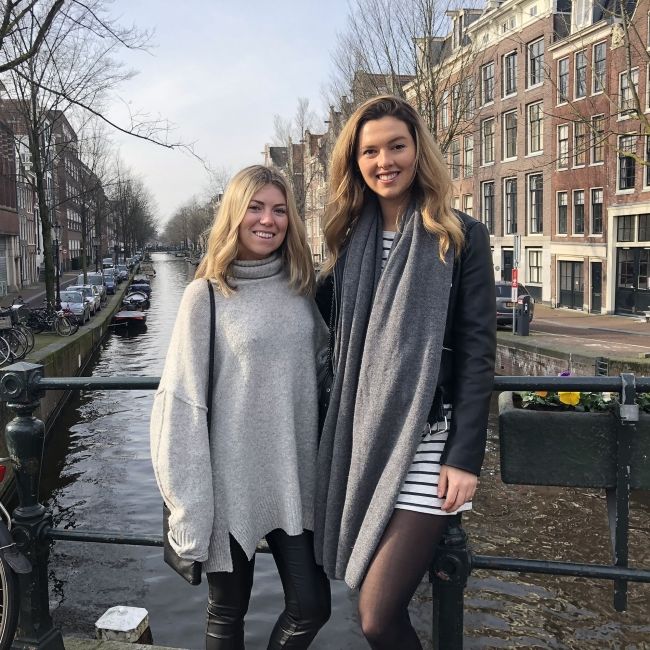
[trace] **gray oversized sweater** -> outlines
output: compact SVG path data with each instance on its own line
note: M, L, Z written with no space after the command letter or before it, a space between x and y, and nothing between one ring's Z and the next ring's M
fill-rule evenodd
M170 543L180 556L204 562L205 571L232 571L228 534L232 534L250 559L259 540L278 527L293 536L313 528L314 489L317 446L317 413L316 354L326 343L327 329L309 297L301 296L290 289L280 256L260 261L233 263L236 293L226 298L215 288L216 308L215 369L211 435L208 443L206 395L208 371L210 306L207 280L194 280L185 291L173 331L158 391L155 395L151 419L151 452L156 480L170 511Z

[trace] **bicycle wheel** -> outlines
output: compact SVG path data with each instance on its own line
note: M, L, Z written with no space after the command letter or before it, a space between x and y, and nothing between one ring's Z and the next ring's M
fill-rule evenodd
M0 555L0 650L7 650L10 648L15 635L18 620L19 606L19 597L17 580L15 574L4 559Z
M11 353L11 349L8 343L4 337L0 336L0 366L6 364L12 357Z
M70 336L73 331L70 321L64 316L57 316L54 322L54 329L57 334L61 336Z
M20 360L26 355L28 346L27 341L23 334L12 328L13 329L3 331L3 336L9 345L11 350L12 357L16 360Z
M27 355L31 352L34 347L35 342L34 335L30 328L20 322L19 324L14 327L19 330L25 337L27 341L28 348L27 351Z

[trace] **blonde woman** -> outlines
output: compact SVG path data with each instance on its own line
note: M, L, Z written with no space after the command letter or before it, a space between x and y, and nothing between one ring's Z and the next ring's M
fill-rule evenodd
M488 231L483 224L450 208L451 183L443 158L419 115L407 102L389 95L369 100L355 111L339 135L331 161L330 198L323 227L330 254L316 300L333 331L334 382L319 451L315 539L317 559L331 578L344 579L352 588L360 588L359 609L363 633L373 649L421 649L420 643L409 619L407 605L430 563L450 515L470 508L485 450L487 420L494 371L496 315L494 279Z
M228 186L209 237L208 251L182 299L152 412L151 427L152 458L158 486L171 512L169 542L181 558L202 561L209 587L206 650L239 650L244 648L244 621L252 586L256 544L265 537L277 564L284 589L286 607L276 624L267 648L306 649L330 614L329 582L313 555L313 516L318 414L315 359L326 338L326 328L312 302L313 271L305 234L288 184L278 172L260 165L242 169ZM207 280L213 283L216 296L216 320L214 392L209 440L206 413L210 313Z

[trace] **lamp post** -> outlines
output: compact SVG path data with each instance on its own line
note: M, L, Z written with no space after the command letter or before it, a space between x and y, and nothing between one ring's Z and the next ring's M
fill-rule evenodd
M56 281L56 291L55 308L60 311L61 307L60 286L60 235L61 227L57 221L54 225L55 237L54 245L55 247L55 259Z

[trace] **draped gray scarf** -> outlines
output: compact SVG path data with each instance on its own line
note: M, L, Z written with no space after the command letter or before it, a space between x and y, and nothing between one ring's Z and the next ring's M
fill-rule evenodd
M438 238L425 230L420 213L412 207L405 216L401 230L397 233L385 269L381 271L382 237L382 217L375 201L367 204L350 237L343 276L336 344L336 364L330 404L323 430L318 458L315 539L316 558L331 578L342 579L353 589L359 586L391 516L402 484L421 438L433 400L438 378L454 259L451 246L444 264L440 259Z

